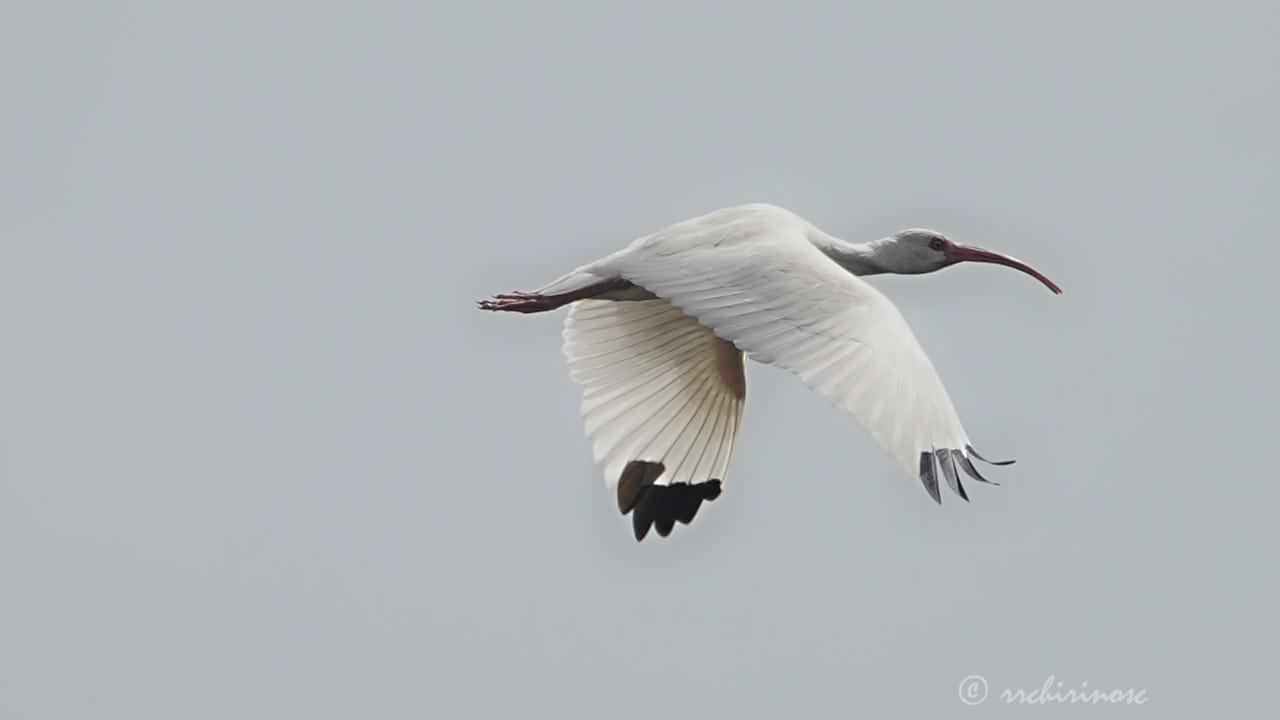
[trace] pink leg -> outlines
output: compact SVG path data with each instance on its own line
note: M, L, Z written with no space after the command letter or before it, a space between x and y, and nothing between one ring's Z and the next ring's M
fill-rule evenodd
M563 302L557 302L556 296L545 296L534 293L513 292L504 294L496 294L492 300L482 300L477 303L481 309L495 311L509 311L525 313L531 313L547 311L560 306Z
M493 299L480 301L477 303L480 309L495 311L507 311L525 313L534 313L552 310L572 302L592 297L610 291L631 287L626 280L615 279L592 285L577 291L553 295L545 295L515 291L508 293L495 295Z

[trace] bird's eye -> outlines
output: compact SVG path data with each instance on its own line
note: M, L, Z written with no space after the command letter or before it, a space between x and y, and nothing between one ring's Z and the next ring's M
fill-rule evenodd
M945 239L940 236L935 236L930 239L929 244L930 249L937 251L941 251L945 246L946 242Z

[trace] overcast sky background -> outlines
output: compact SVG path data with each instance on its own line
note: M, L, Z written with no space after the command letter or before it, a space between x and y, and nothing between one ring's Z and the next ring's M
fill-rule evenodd
M1275 3L981 3L664 4L302 3L3 3L0 34L0 715L6 718L695 717L1026 716L995 697L1002 688L1039 688L1051 674L1071 687L1147 689L1143 708L1037 707L1040 717L1236 716L1273 702L1277 631L1276 308L1280 13ZM777 202L851 241L921 225L1028 260L1064 287L1061 298L1008 269L967 265L932 276L874 279L902 310L938 369L979 450L1020 461L940 509L850 420L784 372L751 364L746 415L726 492L670 537L637 543L593 465L560 349L561 316L482 315L472 302L493 292L532 288L668 223L747 200ZM985 675L993 695L975 712L961 704L956 687L969 674Z

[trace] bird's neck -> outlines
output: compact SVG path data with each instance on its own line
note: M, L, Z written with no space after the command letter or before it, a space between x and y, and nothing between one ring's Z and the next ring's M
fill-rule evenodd
M810 241L822 252L842 267L854 275L863 276L891 272L878 261L876 243L851 243L823 233L810 234Z

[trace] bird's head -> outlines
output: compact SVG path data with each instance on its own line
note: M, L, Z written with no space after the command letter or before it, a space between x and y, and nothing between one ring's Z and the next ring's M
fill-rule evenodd
M1061 294L1061 289L1044 275L1024 263L1011 257L973 246L956 243L937 231L926 229L906 229L874 243L876 263L889 272L900 274L920 274L932 272L963 262L978 262L1004 265L1018 270L1034 277L1056 294Z

